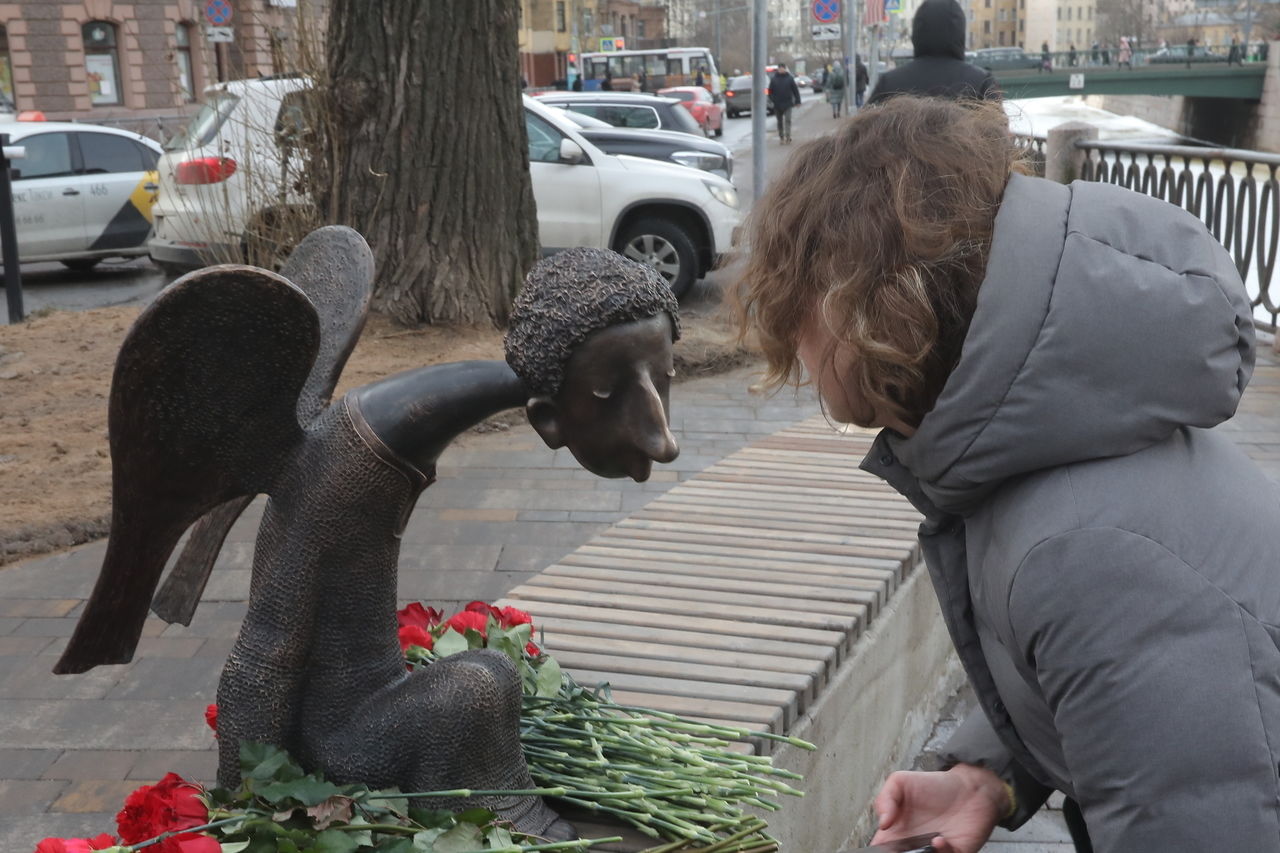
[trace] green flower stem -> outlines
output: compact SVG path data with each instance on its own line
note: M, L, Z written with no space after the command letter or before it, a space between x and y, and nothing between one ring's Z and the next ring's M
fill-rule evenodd
M445 798L459 798L463 799L478 796L544 796L557 797L565 795L565 788L535 788L533 789L496 790L473 789L458 789L443 791L433 791L389 794L385 793L368 795L358 798L367 801L391 799L413 799L434 797Z
M260 814L256 812L245 812L247 813L210 822L205 824L184 829L166 832L156 837L137 844L127 848L133 851L138 851L160 843L176 835L191 833L196 833L237 822L242 822L252 815Z
M356 832L366 831L388 833L398 833L408 835L413 835L424 830L421 826L410 826L399 824L332 824L327 828L339 831Z
M521 846L514 845L500 848L486 848L482 850L468 851L462 853L530 853L530 851L563 851L583 849L596 845L622 841L621 835L598 839L580 839L571 841L555 842L544 844Z

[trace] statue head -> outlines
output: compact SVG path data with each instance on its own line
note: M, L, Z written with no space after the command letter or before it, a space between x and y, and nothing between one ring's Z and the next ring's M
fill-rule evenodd
M540 261L530 272L514 306L506 339L506 360L532 393L526 407L530 423L550 448L567 447L583 467L600 476L647 480L653 462L669 462L678 455L678 446L668 427L669 389L673 371L672 344L679 337L678 304L668 284L652 269L604 249L570 249Z

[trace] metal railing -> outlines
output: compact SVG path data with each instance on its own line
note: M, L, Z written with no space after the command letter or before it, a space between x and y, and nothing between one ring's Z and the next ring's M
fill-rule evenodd
M1156 68L1184 69L1189 66L1239 64L1266 62L1270 46L1266 41L1238 45L1235 51L1228 45L1195 46L1189 54L1186 44L1174 44L1163 48L1144 46L1130 51L1127 61L1121 62L1122 57L1116 45L1094 49L1090 46L1079 47L1074 51L1057 51L1045 54L1035 50L1026 50L1020 55L1003 55L996 57L978 52L968 54L969 61L997 74L1019 73L1066 72L1088 69L1095 71L1116 70L1145 66ZM1008 52L1017 48L1006 48Z
M1280 184L1277 180L1280 155L1247 150L1089 140L1078 140L1075 146L1082 155L1079 172L1081 179L1115 184L1176 204L1201 219L1230 254L1250 291L1251 305L1270 315L1270 330L1275 331L1280 302L1271 290L1280 242Z

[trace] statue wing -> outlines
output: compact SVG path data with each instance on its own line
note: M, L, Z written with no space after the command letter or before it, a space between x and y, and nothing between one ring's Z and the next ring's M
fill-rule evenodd
M318 354L298 399L297 412L299 423L308 424L327 406L342 371L366 321L373 286L374 260L368 245L358 232L345 226L327 226L311 232L290 255L280 275L302 290L310 299L317 312L320 335ZM231 500L200 518L151 606L154 613L165 621L189 625L222 545L233 524L251 501L252 495Z
M113 501L111 530L103 568L74 633L54 672L81 672L99 664L126 663L132 658L155 586L180 535L203 514L238 497L267 491L303 434L296 415L299 397L316 358L320 336L317 313L305 293L280 276L248 266L222 265L195 271L166 288L135 322L122 345L113 376L108 415L113 469Z

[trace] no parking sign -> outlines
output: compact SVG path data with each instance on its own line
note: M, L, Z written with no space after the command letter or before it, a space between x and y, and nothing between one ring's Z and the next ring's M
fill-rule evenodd
M233 11L229 0L207 0L204 10L205 17L209 24L215 26L222 26L229 23L233 15Z
M838 21L840 14L840 4L841 0L813 0L811 10L814 18L820 23L830 23Z

